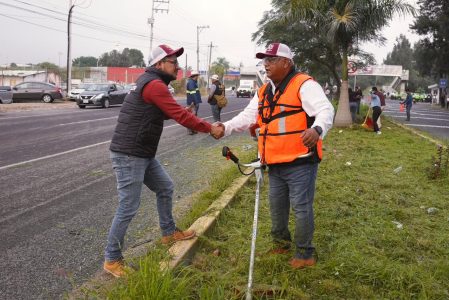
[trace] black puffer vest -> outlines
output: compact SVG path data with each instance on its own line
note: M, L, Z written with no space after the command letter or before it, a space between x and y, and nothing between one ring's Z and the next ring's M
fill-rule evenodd
M214 96L217 95L221 95L223 91L223 88L222 90L221 86L220 82L215 82L217 83L213 83L216 87L214 94L214 95L210 101L209 102L210 105L216 105L217 103L217 101Z
M150 158L155 157L159 141L162 133L165 116L161 110L157 106L146 103L141 96L145 85L154 80L161 79L167 86L173 78L169 75L160 71L153 67L149 67L145 71L136 81L136 89L132 91L126 96L118 117L118 121L110 146L110 151L119 152L139 157Z

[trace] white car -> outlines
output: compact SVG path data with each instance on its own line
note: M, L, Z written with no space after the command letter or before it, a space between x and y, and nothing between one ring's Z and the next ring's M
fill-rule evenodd
M70 90L67 95L67 97L70 99L68 100L76 101L77 98L79 94L85 91L91 84L84 83L82 84L81 84L75 88Z

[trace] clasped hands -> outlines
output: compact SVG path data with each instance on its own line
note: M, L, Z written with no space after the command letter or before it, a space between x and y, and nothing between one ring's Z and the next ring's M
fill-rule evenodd
M211 125L210 135L214 137L215 139L219 139L223 137L225 132L225 127L223 123L219 122L216 122Z

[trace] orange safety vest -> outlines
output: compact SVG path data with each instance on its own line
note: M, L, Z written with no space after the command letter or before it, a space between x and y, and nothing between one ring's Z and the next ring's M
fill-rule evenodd
M313 119L309 117L303 109L299 93L300 88L305 81L312 79L308 75L297 73L292 77L283 90L279 86L270 103L269 97L271 86L269 83L264 84L258 91L259 99L259 105L258 123L260 130L258 144L262 162L266 164L273 164L291 162L312 151L316 161L320 161L322 156L322 142L321 138L313 149L304 146L302 140L301 134L312 125Z

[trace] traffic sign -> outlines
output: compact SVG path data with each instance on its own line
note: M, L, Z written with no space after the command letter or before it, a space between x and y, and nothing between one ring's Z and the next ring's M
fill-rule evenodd
M440 79L439 86L441 88L446 88L448 85L448 80L446 79Z

